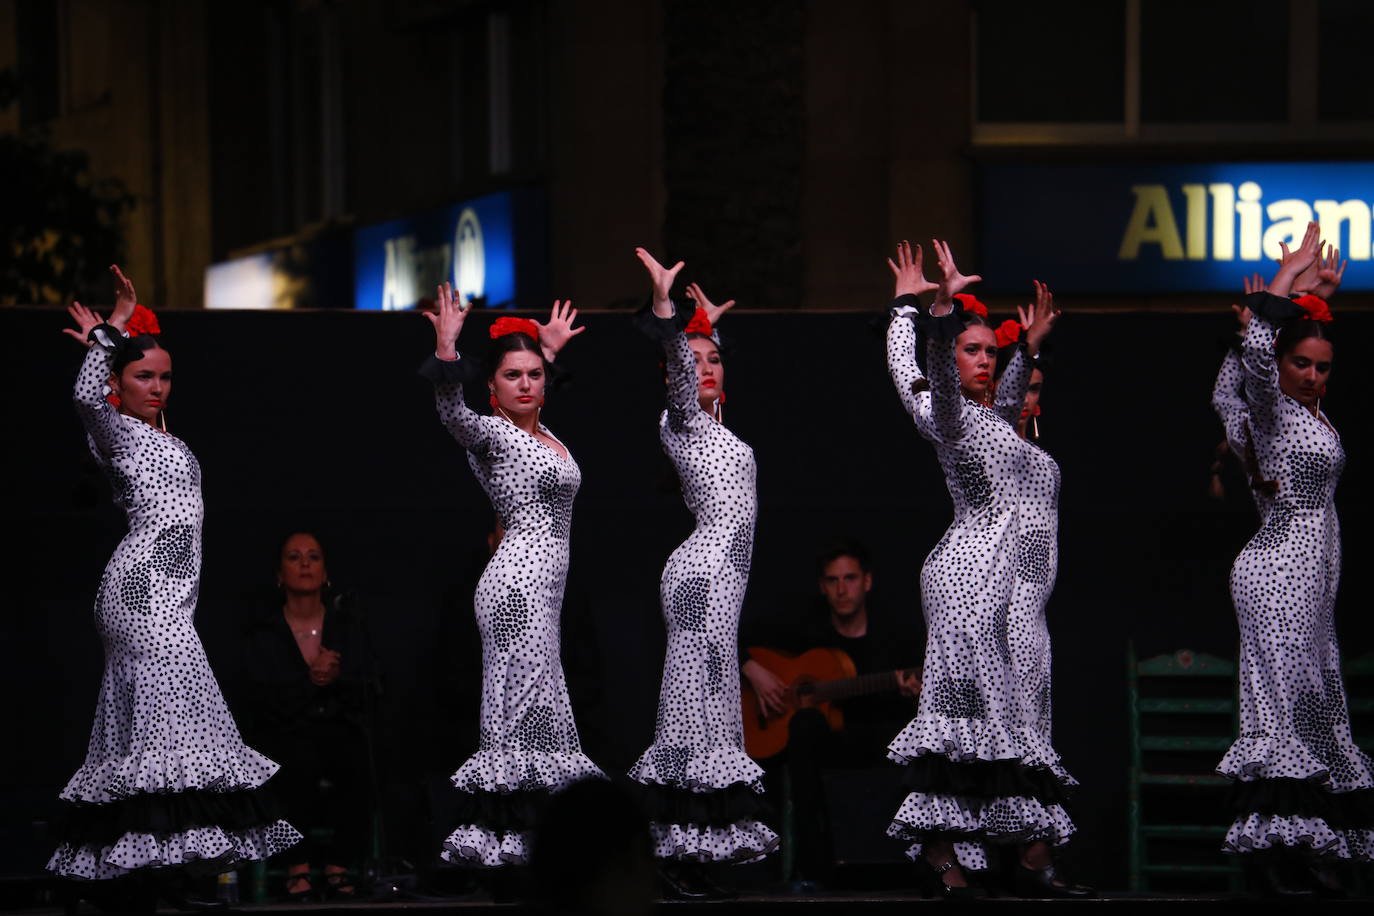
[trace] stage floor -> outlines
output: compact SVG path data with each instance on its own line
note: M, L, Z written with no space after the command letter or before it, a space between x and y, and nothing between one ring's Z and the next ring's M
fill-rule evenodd
M661 901L654 906L657 911L684 914L696 910L718 916L738 913L756 916L784 912L804 912L810 916L858 912L877 914L904 912L914 904L938 904L943 901L929 900L906 893L748 894L732 900L703 902ZM1085 900L1043 900L1007 897L991 898L975 901L977 905L1001 908L1020 906L1042 910L1048 905L1107 906L1117 915L1138 907L1158 915L1166 905L1208 908L1220 906L1279 907L1286 909L1305 905L1369 907L1369 899L1330 900L1313 897L1283 899L1224 896L1182 896L1115 893ZM306 904L288 902L238 906L231 911L253 914L306 913L316 915L410 912L430 914L459 913L470 916L485 913L541 912L522 904L497 904L484 896L469 898ZM51 916L65 912L59 907L9 911L30 916ZM83 914L98 912L84 902L78 912ZM164 906L159 913L179 912Z

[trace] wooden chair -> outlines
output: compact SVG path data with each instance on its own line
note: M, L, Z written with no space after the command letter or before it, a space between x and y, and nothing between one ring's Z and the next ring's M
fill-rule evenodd
M1193 878L1222 877L1233 892L1242 889L1242 874L1238 864L1225 862L1219 850L1229 823L1223 818L1211 823L1197 823L1197 807L1222 811L1231 781L1215 773L1215 768L1237 733L1236 665L1228 660L1184 649L1138 661L1133 644L1128 644L1128 681L1130 716L1129 827L1130 832L1129 885L1133 891L1149 890L1153 880L1165 874ZM1205 853L1190 860L1181 854L1207 846L1217 850L1214 861Z

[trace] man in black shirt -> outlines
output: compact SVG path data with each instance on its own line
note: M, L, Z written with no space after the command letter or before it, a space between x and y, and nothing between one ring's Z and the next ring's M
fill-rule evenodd
M829 880L832 869L829 822L821 772L833 768L885 767L887 743L912 719L920 687L919 670L920 641L870 606L873 577L868 550L856 540L834 541L817 558L817 585L823 601L802 620L776 621L765 631L748 633L741 646L761 646L796 655L814 648L837 648L852 658L857 675L896 672L885 690L839 701L844 718L844 729L834 732L816 709L802 709L792 717L786 751L762 762L772 777L784 766L790 770L792 799L799 829L795 841L799 871L808 880ZM754 690L766 715L784 711L786 683L742 650L742 673Z

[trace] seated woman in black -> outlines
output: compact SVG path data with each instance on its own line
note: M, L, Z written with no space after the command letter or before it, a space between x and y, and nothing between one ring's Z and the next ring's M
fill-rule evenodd
M282 547L278 575L280 598L254 617L247 633L246 681L250 700L244 711L251 717L244 729L282 765L275 784L281 803L308 839L287 851L287 894L296 900L315 896L311 875L311 861L323 864L324 892L329 897L352 897L356 893L345 864L361 860L369 823L369 793L366 700L371 668L359 618L340 594L331 596L323 551L314 534L298 533L288 537ZM323 842L311 832L326 827L331 835Z

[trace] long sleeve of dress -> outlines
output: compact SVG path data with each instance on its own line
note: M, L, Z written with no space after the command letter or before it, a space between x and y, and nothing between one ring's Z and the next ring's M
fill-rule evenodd
M74 404L86 431L100 454L108 458L118 457L132 449L137 441L114 406L106 401L104 388L113 366L118 335L112 327L105 325L93 330L90 335L91 344L83 361L74 390Z
M685 304L674 303L674 314L666 318L655 315L651 305L647 305L636 314L635 321L640 331L652 339L658 340L664 348L667 395L667 408L672 430L697 432L707 428L713 420L700 406L698 399L699 381L694 354L684 331L695 310Z
M694 353L684 333L679 330L674 336L664 341L667 378L667 400L670 419L675 429L699 431L714 420L701 407L697 396L699 385Z
M996 413L1014 426L1019 420L1024 407L1026 393L1034 367L1034 362L1024 347L1018 346L1002 375L996 389L993 407Z
M431 354L420 367L420 374L434 383L436 409L442 423L457 442L470 452L482 453L488 445L489 434L483 417L468 407L463 396L463 383L472 379L470 368L462 357L451 361L443 360Z
M1278 369L1274 348L1278 323L1302 312L1291 300L1260 291L1247 297L1246 304L1253 315L1246 328L1242 343L1241 361L1244 371L1243 388L1251 422L1258 429L1273 430L1281 394L1278 382Z
M928 346L927 366L931 372L929 379L922 373L916 359L915 350L917 336L914 322L920 314L915 296L902 296L892 303L893 317L888 326L887 339L887 356L890 375L903 405L916 423L919 432L928 439L947 442L959 439L963 432L963 399L959 389L957 368L955 364L953 339L939 334L923 334Z
M1214 386L1211 401L1214 410L1222 421L1227 441L1233 452L1242 457L1248 440L1248 410L1245 399L1244 384L1245 374L1239 353L1229 349L1220 367Z

